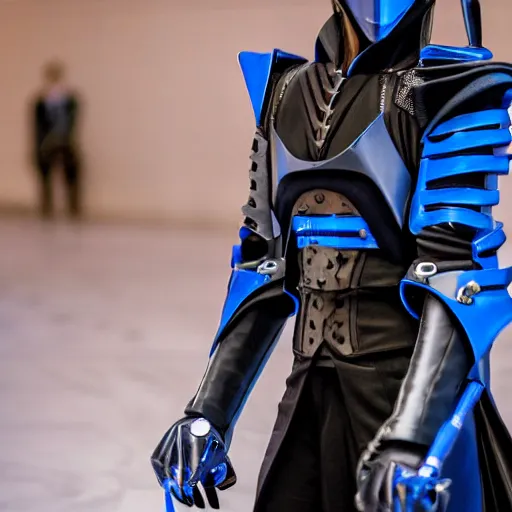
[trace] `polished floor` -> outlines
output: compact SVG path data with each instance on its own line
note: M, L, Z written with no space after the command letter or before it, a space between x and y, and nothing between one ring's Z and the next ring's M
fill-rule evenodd
M149 512L162 510L162 498L148 461L152 449L167 427L179 416L203 373L212 336L215 332L229 272L230 247L235 240L228 235L136 227L52 224L29 221L0 220L0 410L0 512ZM241 417L231 454L240 479L237 486L221 495L224 512L250 512L258 469L290 364L290 325ZM501 336L494 353L494 392L508 422L512 426L512 403L506 399L512 380L512 330ZM503 256L510 265L512 253Z

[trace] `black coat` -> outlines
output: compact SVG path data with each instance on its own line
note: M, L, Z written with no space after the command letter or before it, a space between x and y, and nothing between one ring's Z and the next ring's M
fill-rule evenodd
M63 101L62 105L57 108L61 109L58 113L46 104L44 97L40 96L33 102L32 111L33 150L38 160L41 158L50 158L56 151L63 150L75 152L76 150L75 132L79 110L79 105L78 98L73 94L69 94Z

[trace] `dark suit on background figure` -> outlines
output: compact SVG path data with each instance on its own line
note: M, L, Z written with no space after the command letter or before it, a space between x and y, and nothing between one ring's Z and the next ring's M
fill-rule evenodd
M44 88L38 96L32 106L32 119L34 134L34 150L36 167L38 172L40 192L39 199L40 212L43 217L50 217L53 213L53 186L52 180L55 170L60 166L64 174L67 196L67 207L69 215L76 218L81 215L81 204L80 169L78 151L75 136L75 131L79 109L79 101L75 94L62 85L63 69L59 64L53 63L45 67L44 74L46 83Z

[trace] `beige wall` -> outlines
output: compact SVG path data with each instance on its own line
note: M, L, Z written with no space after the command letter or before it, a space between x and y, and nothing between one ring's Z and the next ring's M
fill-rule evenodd
M248 157L253 128L251 108L236 60L237 52L244 49L267 51L276 47L311 57L316 33L329 13L328 0L260 0L257 4L252 0L21 0L0 3L0 67L2 74L0 105L0 204L33 205L35 196L33 176L27 151L27 99L38 85L40 66L47 58L62 57L69 65L72 82L83 94L85 101L82 138L86 156L86 196L88 208L93 215L157 219L202 219L239 223L239 206L246 200ZM508 0L494 0L485 12L486 42L500 59L509 58L507 24L512 17L512 3ZM464 40L458 0L445 0L440 3L436 24L436 40L460 45Z

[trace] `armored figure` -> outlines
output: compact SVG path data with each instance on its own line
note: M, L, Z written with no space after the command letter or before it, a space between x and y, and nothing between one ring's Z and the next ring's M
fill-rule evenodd
M435 0L333 0L334 12L319 34L314 62L276 49L270 54L242 53L240 59L257 122L251 157L250 190L238 247L234 247L228 293L204 378L181 419L165 435L151 458L158 478L180 502L199 508L220 508L216 489L228 489L237 479L227 454L237 419L288 318L296 316L293 344L294 362L258 482L255 512L306 512L395 511L398 473L414 479L427 459L434 465L440 461L427 455L445 425L460 432L442 471L440 484L430 488L431 508L406 508L402 510L433 510L447 507L450 512L512 512L512 441L497 411L489 389L489 351L498 334L512 321L512 300L508 292L512 270L498 268L497 251L506 242L502 224L492 217L492 207L499 203L498 177L509 173L511 155L512 65L491 62L492 54L482 46L479 1L461 0L470 46L458 48L429 44ZM464 421L454 411L467 383L477 383L484 390Z

